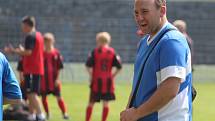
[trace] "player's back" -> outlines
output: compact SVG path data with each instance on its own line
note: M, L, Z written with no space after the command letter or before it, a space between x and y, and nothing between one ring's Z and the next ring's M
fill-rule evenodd
M33 46L34 47L30 50L32 50L32 54L27 56L24 56L23 63L23 67L25 75L26 74L36 74L43 75L44 73L44 69L43 65L44 67L43 58L43 46L44 48L43 41L44 41L41 33L39 32L35 32L33 33L32 34L27 36L25 42L25 50L28 44L29 45L30 45L29 42L34 41L30 44L34 43ZM31 39L28 38L30 37Z
M100 76L103 77L112 77L111 72L113 66L111 65L113 65L113 61L115 54L115 52L113 48L105 46L103 46L95 48L94 53L94 58L95 64L93 68L93 76L96 77Z

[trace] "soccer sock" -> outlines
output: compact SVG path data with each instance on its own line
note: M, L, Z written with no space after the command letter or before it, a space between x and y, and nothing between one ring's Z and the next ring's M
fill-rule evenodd
M58 105L60 108L63 114L67 113L66 112L66 107L63 99L61 97L58 101Z
M90 121L91 116L93 108L94 107L88 106L86 112L86 121Z
M108 114L109 110L109 107L103 107L102 120L102 121L106 121L107 119Z
M49 114L49 111L47 97L46 96L42 96L42 102L44 109L47 114Z
M30 114L28 118L30 120L36 120L36 114Z
M45 115L42 113L37 115L38 119L45 119Z

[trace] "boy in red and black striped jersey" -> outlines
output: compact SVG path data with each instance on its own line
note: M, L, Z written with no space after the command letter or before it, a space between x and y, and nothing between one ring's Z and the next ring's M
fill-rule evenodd
M109 33L105 32L102 32L97 34L96 38L97 46L92 52L89 56L86 63L87 70L90 76L90 97L86 112L86 121L90 121L91 116L93 107L96 102L100 102L102 99L103 103L103 108L102 121L106 121L109 110L109 101L114 100L115 100L114 85L114 79L122 67L121 60L120 62L120 58L117 54L116 56L115 50L111 47L109 46L111 39L111 37ZM114 70L113 67L117 67Z
M42 96L42 100L43 106L47 114L47 118L49 118L49 110L48 106L47 95L52 94L55 96L56 96L58 104L62 112L64 120L69 118L67 114L66 107L63 99L61 96L61 82L59 79L60 70L63 68L62 57L59 51L54 47L54 43L55 39L53 34L51 33L47 33L45 34L44 35L45 48L44 55L44 68L45 72L41 82L40 88L41 86L40 91Z

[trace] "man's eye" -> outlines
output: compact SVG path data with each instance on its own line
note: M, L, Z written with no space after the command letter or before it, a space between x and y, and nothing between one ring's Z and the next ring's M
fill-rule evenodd
M135 12L134 15L137 16L138 16L138 12Z
M142 13L147 13L149 11L142 11Z

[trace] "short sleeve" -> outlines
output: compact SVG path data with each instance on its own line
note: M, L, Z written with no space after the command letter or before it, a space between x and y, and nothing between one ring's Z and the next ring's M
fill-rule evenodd
M35 35L28 35L27 37L26 35L25 44L25 49L29 50L33 50L35 46L36 39Z
M22 95L20 87L18 82L13 71L5 57L4 58L3 56L1 65L3 68L3 74L2 83L3 87L2 85L3 96L9 99L21 99L22 97Z
M160 60L161 82L165 80L170 77L174 77L181 78L183 80L185 80L186 74L187 53L187 49L185 45L181 42L179 40L171 39L170 40L164 41L161 46L160 55Z
M88 67L93 67L95 62L94 61L94 51L92 51L88 56L88 58L85 65Z
M122 67L121 59L120 56L115 54L114 56L113 63L113 67L115 67L119 69L123 68Z
M63 58L61 54L59 52L58 57L58 65L59 67L57 68L62 69L64 68L63 63Z

